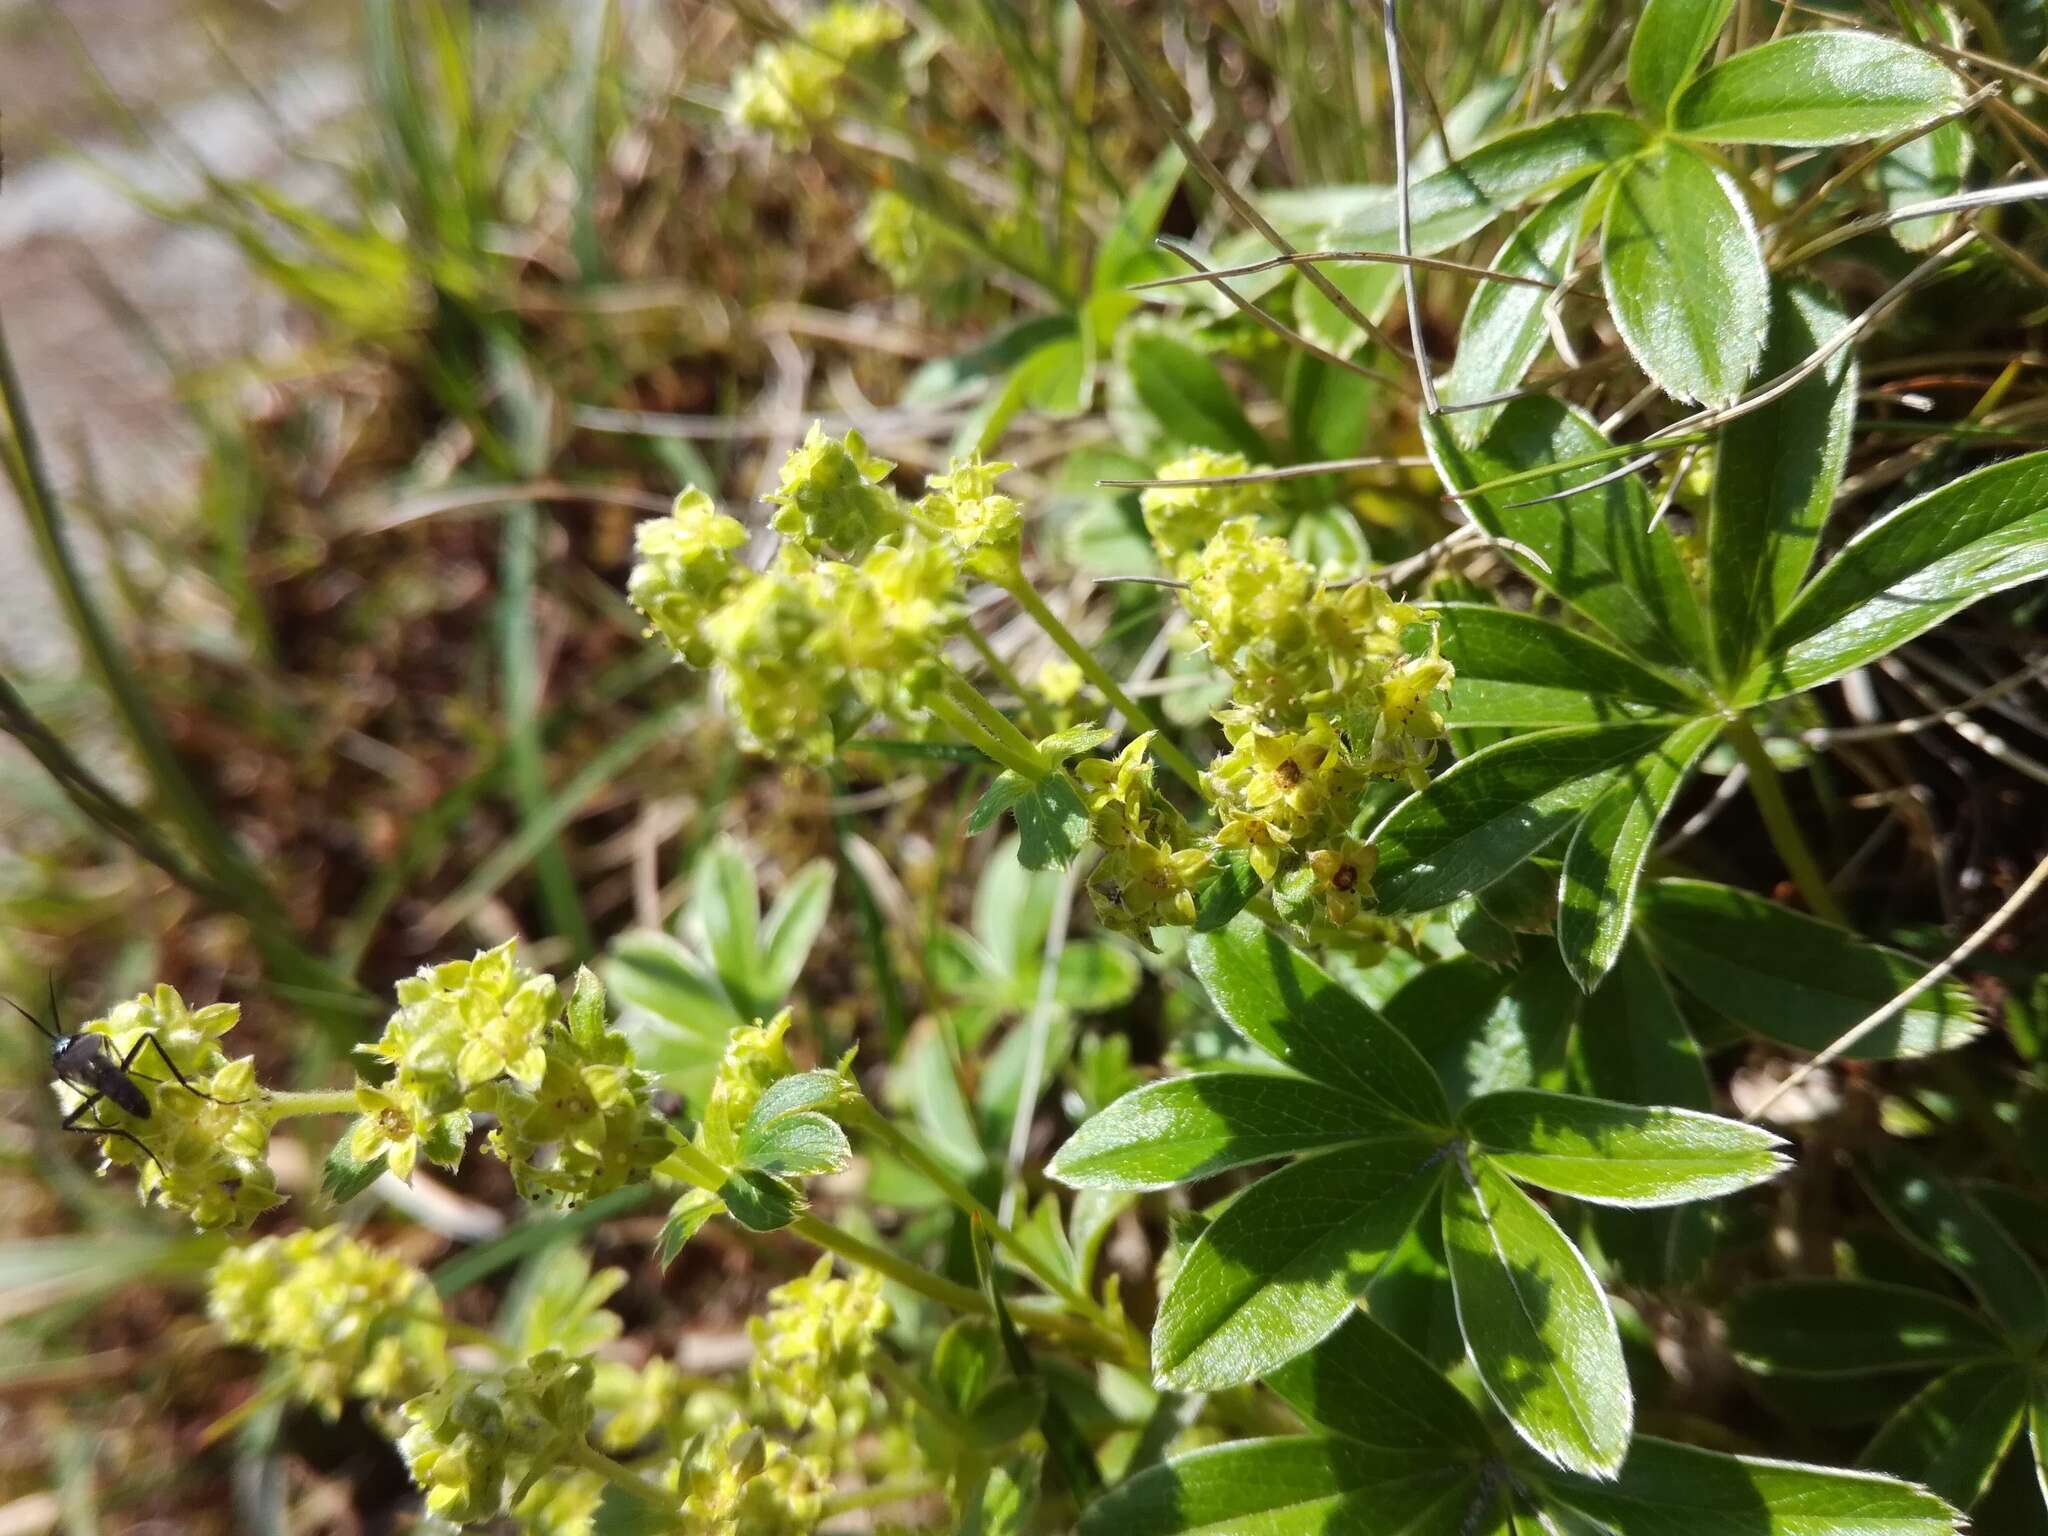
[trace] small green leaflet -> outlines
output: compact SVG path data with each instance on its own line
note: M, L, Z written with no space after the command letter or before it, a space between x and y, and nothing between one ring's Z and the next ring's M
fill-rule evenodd
M1733 7L1733 0L1647 0L1631 40L1627 71L1629 94L1648 117L1662 120L1677 93L1683 89L1712 48Z
M1745 1367L1762 1374L1820 1378L1849 1377L1956 1365L1998 1355L2004 1349L1999 1334L1967 1308L1932 1292L1902 1285L1826 1279L1797 1279L1748 1285L1733 1298L1727 1313L1730 1347Z
M1935 56L1896 39L1858 31L1838 30L1794 34L1739 53L1697 78L1672 105L1671 125L1681 135L1715 142L1821 146L1888 137L1922 127L1959 108L1967 95L1962 80Z

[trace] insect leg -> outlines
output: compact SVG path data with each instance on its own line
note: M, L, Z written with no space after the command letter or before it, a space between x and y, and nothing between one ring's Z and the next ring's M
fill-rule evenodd
M163 1172L163 1165L153 1150L134 1133L123 1128L104 1125L95 1112L89 1125L77 1123L86 1112L93 1109L105 1096L96 1092L81 1099L60 1123L60 1129L68 1133L97 1137L110 1136L121 1138L134 1144Z
M157 1054L178 1084L201 1099L217 1104L245 1102L243 1100L223 1101L216 1099L192 1085L169 1055L154 1032L145 1031L138 1039L122 1059L120 1064L123 1072L136 1076L144 1075L132 1071L133 1064L145 1046L155 1046Z

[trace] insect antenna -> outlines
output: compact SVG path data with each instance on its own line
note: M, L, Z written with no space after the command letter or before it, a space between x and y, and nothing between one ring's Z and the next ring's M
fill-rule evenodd
M39 1033L54 1042L62 1038L40 1019L31 1013L11 997L0 997L0 1001L4 1001L37 1029Z

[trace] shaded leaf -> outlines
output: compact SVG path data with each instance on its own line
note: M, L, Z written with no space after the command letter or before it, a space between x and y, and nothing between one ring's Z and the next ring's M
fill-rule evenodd
M1651 527L1653 509L1641 480L1633 474L1567 496L1558 494L1612 473L1611 462L1543 473L1507 488L1462 499L1466 511L1487 532L1533 550L1541 565L1511 547L1503 552L1531 581L1562 598L1643 661L1701 666L1705 659L1704 629L1698 600L1667 529ZM1447 490L1461 494L1497 479L1538 470L1610 447L1592 420L1570 405L1548 397L1523 397L1509 403L1479 446L1467 448L1453 438L1442 417L1425 416L1420 424L1425 446Z
M2019 1339L2038 1344L2048 1333L2048 1283L2012 1237L1963 1189L1901 1146L1891 1145L1866 1158L1862 1166L1865 1184L1891 1224L1923 1251L1959 1276L2007 1331Z
M1215 933L1193 935L1187 944L1190 964L1221 1016L1246 1038L1276 1060L1317 1082L1355 1098L1382 1117L1424 1126L1442 1126L1450 1115L1435 1076L1407 1042L1366 1004L1253 917L1245 914Z
M1865 942L1843 930L1750 893L1707 882L1663 879L1644 886L1638 896L1638 923L1655 957L1686 990L1734 1025L1764 1037L1811 1051L1823 1050L1918 979L1925 967L1906 955ZM1928 990L1894 1018L1849 1048L1848 1059L1881 1060L1953 1049L1976 1037L1984 1028L1972 993L1951 981Z
M1796 1279L1748 1285L1733 1298L1727 1313L1730 1347L1745 1367L1763 1374L1811 1377L1853 1377L1958 1364L2001 1353L2001 1337L1973 1313L1947 1298L1914 1287L1859 1281Z
M1159 1384L1182 1390L1214 1390L1251 1381L1320 1342L1338 1326L1438 1185L1442 1164L1433 1141L1413 1139L1365 1143L1302 1159L1245 1190L1201 1234L1182 1261L1161 1304L1152 1339L1152 1367Z
M1254 464L1271 462L1272 449L1246 417L1234 391L1207 355L1163 331L1145 329L1128 332L1123 341L1123 357L1135 395L1169 438L1191 446L1244 454Z
M1575 821L1611 782L1614 770L1654 747L1666 730L1658 724L1628 723L1541 731L1503 741L1467 757L1396 807L1371 835L1380 856L1374 889L1381 910L1391 913L1429 910L1480 890L1547 845Z
M1595 1476L1612 1476L1628 1450L1634 1406L1618 1333L1605 1293L1580 1254L1546 1213L1486 1159L1474 1157L1465 1176L1450 1179L1443 1194L1444 1242L1457 1302L1459 1320L1475 1370L1490 1396L1524 1440L1552 1463Z
M1433 1365L1386 1328L1356 1310L1339 1329L1315 1349L1272 1372L1266 1382L1310 1424L1349 1440L1381 1448L1437 1456L1486 1456L1492 1449L1486 1428L1470 1402Z
M1066 867L1088 841L1088 821L1086 807L1066 772L1056 770L1047 774L1031 791L1015 800L1011 806L1018 826L1017 860L1026 870L1037 871Z
M1579 986L1593 991L1615 964L1632 922L1636 890L1662 819L1695 763L1721 729L1722 719L1710 716L1681 726L1656 748L1620 772L1587 811L1571 838L1564 860L1557 930L1560 951Z
M1857 373L1853 348L1844 348L1822 369L1770 403L1726 424L1717 454L1707 535L1708 600L1717 657L1724 677L1739 678L1792 601L1807 572L1842 475L1856 408ZM1779 283L1773 294L1768 340L1758 373L1768 379L1794 368L1840 332L1846 321L1829 297L1809 285Z
M2016 1362L2007 1360L1962 1366L1943 1375L1907 1402L1878 1432L1860 1458L1866 1465L1917 1481L1964 1509L1980 1500L2019 1433L2028 1408L2029 1374Z

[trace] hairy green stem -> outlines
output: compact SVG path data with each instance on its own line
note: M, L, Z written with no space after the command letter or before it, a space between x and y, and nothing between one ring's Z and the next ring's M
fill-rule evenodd
M582 1469L592 1472L651 1507L659 1509L681 1520L682 1510L680 1501L673 1491L623 1465L581 1439L570 1442L566 1449L567 1458Z
M849 1490L832 1495L823 1500L820 1511L821 1519L855 1511L881 1508L925 1497L942 1491L944 1484L934 1479L920 1479L878 1484L870 1487Z
M1001 765L1033 781L1043 776L1044 768L1034 754L1027 756L1006 743L998 740L961 706L948 697L938 696L926 701L929 713L952 729L965 742Z
M1812 914L1843 927L1849 926L1846 916L1836 899L1784 795L1781 774L1747 717L1739 714L1731 719L1727 732L1749 774L1750 786L1770 839Z
M986 636L970 623L962 626L971 643L1001 684L1015 693L1031 721L1033 730L1042 736L1053 734L1054 723L1036 692L1026 686L1012 667L1000 656Z
M947 688L953 699L971 714L990 735L1013 751L1039 764L1041 774L1051 765L1038 750L1035 742L1023 733L1008 716L991 704L969 680L949 667L945 674Z
M259 1110L266 1123L274 1125L284 1119L354 1113L357 1108L355 1090L345 1090L294 1092L276 1091L263 1094Z
M1050 608L1030 582L1021 579L1005 587L1054 643L1079 667L1086 678L1132 726L1160 731L1152 746L1161 761L1190 787L1199 789L1199 769L1167 736L1157 720L1126 694L1123 688Z

